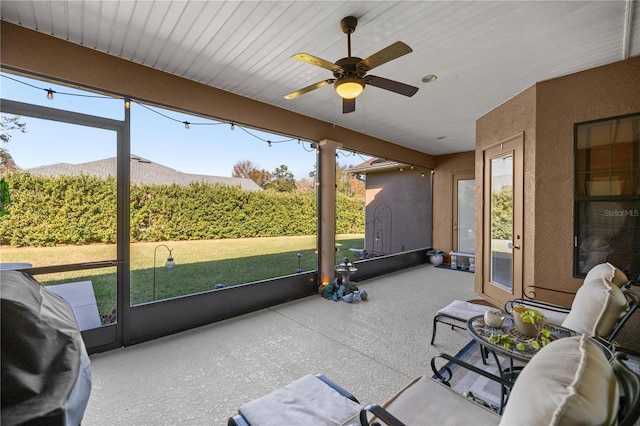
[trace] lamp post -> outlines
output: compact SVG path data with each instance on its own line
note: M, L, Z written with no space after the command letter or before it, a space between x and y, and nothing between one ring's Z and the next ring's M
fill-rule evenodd
M159 244L161 245L156 246L154 250L153 276L153 301L157 300L156 299L156 256L158 248L163 247L167 249L169 253L168 257L165 264L165 268L170 270L174 269L176 265L174 260L172 256L172 250L168 246L164 244Z
M298 252L296 256L298 257L298 268L296 269L296 273L300 273L304 271L302 270L301 265L301 259L303 255L302 253Z

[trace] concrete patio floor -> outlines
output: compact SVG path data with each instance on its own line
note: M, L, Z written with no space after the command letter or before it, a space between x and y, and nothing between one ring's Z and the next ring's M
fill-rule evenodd
M329 301L316 295L145 343L92 356L93 388L83 423L87 425L146 425L150 424L223 425L239 406L307 374L323 373L354 394L363 404L383 402L415 376L430 373L429 360L439 352L455 353L470 340L466 332L440 326L434 347L429 344L434 313L454 299L467 300L477 298L473 290L473 274L424 265L359 283L359 288L368 291L369 300L353 304Z

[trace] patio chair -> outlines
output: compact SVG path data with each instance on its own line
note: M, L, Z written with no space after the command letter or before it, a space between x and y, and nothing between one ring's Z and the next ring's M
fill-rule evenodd
M609 263L602 263L594 267L588 272L583 284L578 290L570 308L532 299L520 298L508 301L505 305L505 312L511 313L515 305L523 305L537 310L544 315L546 320L552 324L568 328L579 333L585 333L603 338L608 341L612 342L630 317L634 314L640 305L640 294L637 289L640 283L628 279L624 273Z
M458 300L454 300L448 305L437 311L433 321L433 328L431 340L431 345L433 345L435 340L437 329L437 324L440 323L448 325L453 329L456 328L466 330L467 328L467 323L470 318L478 315L482 315L487 311L491 310L499 313L500 309L494 307Z
M415 379L382 405L368 405L360 414L360 425L377 425L399 426L421 424L456 425L479 424L485 425L548 424L563 424L634 425L640 416L640 377L626 365L620 352L612 355L607 349L586 335L557 340L543 348L524 368L514 384L475 368L474 371L500 384L512 388L502 416L490 409L456 392L446 385L425 376ZM446 360L455 362L466 368L474 367L447 355Z
M627 367L620 353L612 354L609 349L584 335L557 340L544 347L523 369L515 383L487 372L443 353L437 357L446 359L511 389L502 415L453 390L445 376L442 382L427 376L421 376L413 380L385 403L363 407L356 403L350 394L331 382L308 376L296 386L288 386L295 392L281 392L286 387L243 406L237 415L229 419L229 426L256 426L291 424L336 425L385 425L394 426L433 424L443 425L494 424L618 424L622 426L633 425L640 416L640 376ZM348 412L337 409L342 415L337 420L333 408L315 395L328 392L333 402L344 400L352 404ZM260 416L246 416L246 407L253 403L252 411ZM300 394L314 395L311 399L301 398ZM436 371L435 360L431 366Z
M353 395L322 374L305 376L293 382L262 397L245 404L238 409L238 414L228 419L228 426L263 426L306 425L327 426L349 424L351 420L356 419L363 407Z

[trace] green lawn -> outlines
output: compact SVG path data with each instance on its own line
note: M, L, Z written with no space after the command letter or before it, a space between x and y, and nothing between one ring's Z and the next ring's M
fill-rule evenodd
M278 237L191 241L161 242L171 248L176 267L170 271L163 267L169 252L161 246L156 252L155 289L157 300L210 290L218 283L230 286L297 273L298 264L297 252L302 253L300 266L304 272L317 269L315 236L297 237ZM94 260L115 259L115 245L89 245L34 248L22 248L2 247L1 262L27 262L37 266L78 263ZM116 277L115 267L36 276L37 280L46 285L85 280L92 280L100 314L105 315L115 309ZM131 304L137 304L152 301L154 287L153 268L154 250L159 243L133 243L131 247ZM363 248L364 234L337 235L337 259L348 257L354 260L353 253L349 253L349 248Z

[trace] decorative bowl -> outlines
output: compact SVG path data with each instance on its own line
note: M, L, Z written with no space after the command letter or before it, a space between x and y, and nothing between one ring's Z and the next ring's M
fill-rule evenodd
M503 324L504 318L504 317L497 312L493 311L489 310L491 311L486 311L484 315L484 323L490 327L497 328L501 328Z
M514 319L515 325L518 331L522 334L529 337L536 337L538 334L538 328L534 324L526 323L522 320L521 314L528 309L520 305L513 308L512 314Z

